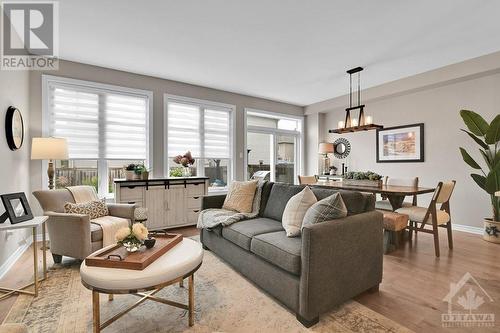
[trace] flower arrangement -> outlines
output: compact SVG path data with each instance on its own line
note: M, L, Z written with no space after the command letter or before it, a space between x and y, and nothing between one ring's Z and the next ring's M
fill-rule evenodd
M191 152L189 151L188 151L183 155L178 155L172 160L177 164L179 164L183 166L183 167L187 167L194 164L195 163L195 159L192 156Z
M149 233L146 227L141 223L135 223L130 227L125 227L120 229L116 232L115 237L117 243L123 245L127 251L132 252L139 250L143 243L147 238Z

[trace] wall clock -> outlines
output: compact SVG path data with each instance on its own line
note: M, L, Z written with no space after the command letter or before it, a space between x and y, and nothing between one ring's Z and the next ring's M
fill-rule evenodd
M22 115L19 109L13 106L9 106L6 114L5 129L7 142L10 149L14 151L18 149L22 146L24 139L24 125Z

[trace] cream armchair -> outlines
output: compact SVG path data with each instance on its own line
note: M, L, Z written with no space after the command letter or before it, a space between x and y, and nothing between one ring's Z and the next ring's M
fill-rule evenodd
M64 212L64 203L69 202L74 203L75 201L70 191L66 189L59 189L55 190L48 190L34 191L33 194L40 204L43 210L45 215L49 217L47 224L49 235L51 251L55 263L60 263L63 255L79 259L83 259L93 252L103 247L103 234L101 226L91 221L88 215L76 214L69 214ZM107 204L110 216L128 219L133 223L135 206L134 204Z

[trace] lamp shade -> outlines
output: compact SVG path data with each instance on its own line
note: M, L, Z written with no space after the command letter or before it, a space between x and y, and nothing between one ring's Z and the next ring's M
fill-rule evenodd
M323 142L319 144L319 153L322 154L326 154L331 153L335 152L334 151L333 147L334 148L332 143Z
M32 138L31 157L32 160L63 160L68 159L68 147L66 139L62 138Z

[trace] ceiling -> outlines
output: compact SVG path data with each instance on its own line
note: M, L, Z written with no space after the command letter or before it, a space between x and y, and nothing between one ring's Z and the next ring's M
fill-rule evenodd
M64 59L169 79L301 105L307 105L348 93L347 69L358 66L366 67L362 77L362 87L366 88L500 50L500 21L498 17L500 1L488 0L355 0L351 1L285 0L276 1L262 0L182 0L117 1L103 0L60 0L60 57Z

